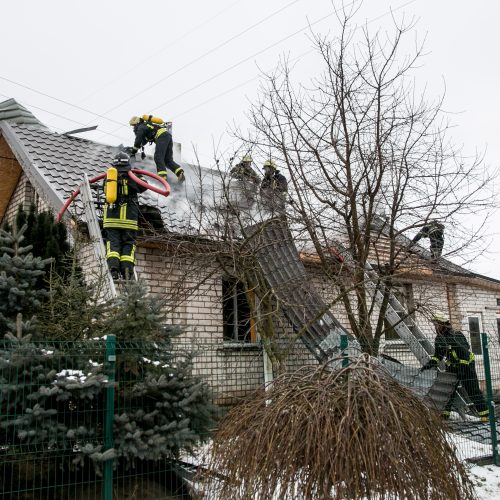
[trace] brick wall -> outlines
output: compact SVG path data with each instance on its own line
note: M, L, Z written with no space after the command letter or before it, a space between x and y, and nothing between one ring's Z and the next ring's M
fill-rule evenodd
M12 224L15 219L19 206L23 206L24 210L29 210L29 207L34 203L38 212L46 210L48 206L44 200L40 198L24 173L22 173L18 183L10 199L6 209L4 219L7 223Z

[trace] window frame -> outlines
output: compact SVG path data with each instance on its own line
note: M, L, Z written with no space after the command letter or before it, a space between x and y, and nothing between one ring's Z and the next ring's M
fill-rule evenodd
M500 315L498 312L496 315L496 320L497 328L498 340L500 344Z
M222 311L223 333L223 341L226 345L230 344L247 345L256 343L257 339L255 321L251 314L252 308L250 301L254 300L253 293L245 290L243 283L235 278L228 276L224 276L221 283L222 289ZM226 320L233 314L236 314L231 324ZM228 327L232 327L232 334L228 336ZM241 328L247 329L243 335ZM228 288L232 292L228 297Z
M471 351L477 356L482 356L482 344L481 333L483 332L482 319L482 314L479 312L473 312L471 313L467 313L467 328L469 335L469 339ZM471 326L470 319L477 319L478 325L477 340L473 339L473 335L471 331Z

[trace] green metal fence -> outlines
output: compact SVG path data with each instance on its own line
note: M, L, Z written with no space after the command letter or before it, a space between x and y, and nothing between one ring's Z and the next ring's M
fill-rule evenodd
M206 411L205 402L214 403L210 411L217 415L244 398L264 382L262 350L258 344L238 344L177 338L170 342L117 342L113 337L77 342L35 342L25 339L0 341L0 498L25 499L160 499L189 498L189 491L183 479L194 471L182 462L197 463L200 459L197 443L208 437L210 429L195 420ZM452 410L449 422L450 437L457 445L464 459L491 459L498 463L495 401L500 400L500 345L497 338L482 335L483 354L476 356L476 367L480 385L491 409L489 422L480 422L472 406L465 415ZM402 344L392 343L390 356L398 360L410 380L419 371L414 357ZM187 368L193 384L184 386L180 396L160 395L169 385L171 374ZM315 364L314 359L299 343L295 352L286 363L288 370L305 363ZM174 460L184 443L192 446L192 451L180 454L181 462ZM167 407L178 409L173 413L163 413Z
M190 374L190 354L178 346L174 348L170 342L117 342L111 336L106 339L91 340L83 342L32 342L28 339L0 342L0 498L31 499L132 499L189 498L187 490L179 478L175 459L181 446L192 447L208 435L207 421L211 410L212 396L207 385Z

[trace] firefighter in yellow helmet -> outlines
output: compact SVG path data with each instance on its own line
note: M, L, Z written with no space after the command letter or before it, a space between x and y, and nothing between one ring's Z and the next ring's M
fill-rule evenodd
M431 319L436 331L435 346L434 354L427 364L422 367L422 371L429 369L436 368L443 359L446 360L446 371L454 373L459 381L467 392L478 413L481 421L488 422L488 407L484 397L480 389L477 375L475 367L475 358L474 354L470 349L469 343L463 333L452 328L448 315L440 311L436 311L433 315ZM452 401L452 397L443 411L443 418L449 418Z
M126 153L120 152L114 158L112 164L118 170L117 189L117 197L114 203L106 202L104 206L103 227L105 231L106 247L106 257L113 279L118 279L122 277L126 279L132 279L134 275L135 253L139 211L137 194L146 190L127 175L130 168L130 158Z
M263 163L264 175L260 187L260 193L262 202L265 207L273 212L284 213L288 187L286 179L278 170L273 160L269 159Z
M251 155L247 154L242 158L241 162L231 169L230 174L231 178L238 180L245 181L249 180L255 184L259 183L259 177L253 169L251 165L253 161Z
M155 143L155 148L154 159L157 169L157 173L167 180L167 168L177 176L178 182L182 182L185 180L184 171L173 159L173 140L164 123L159 124L150 117L139 117L135 116L130 119L129 123L133 128L135 136L134 146L130 150L131 155L135 155L139 149L150 143Z

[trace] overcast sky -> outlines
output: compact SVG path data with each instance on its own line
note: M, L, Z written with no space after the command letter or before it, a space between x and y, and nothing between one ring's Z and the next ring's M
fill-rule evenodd
M226 132L232 122L245 128L248 104L256 94L260 71L270 71L282 53L298 59L305 77L317 74L308 25L316 32L335 35L334 4L327 0L226 0L169 2L150 0L146 3L124 0L73 2L57 0L2 3L0 99L14 97L54 131L67 131L85 125L98 125L98 130L84 136L111 145L132 144L133 136L127 120L133 115L151 113L173 122L174 141L181 142L184 160L193 160L195 147L204 166L213 165L214 149L226 157L232 156L234 144ZM416 35L425 41L427 53L416 76L420 85L426 85L431 98L446 92L445 106L454 125L453 138L470 154L485 151L485 168L495 168L499 165L500 151L499 28L500 2L493 0L473 2L462 0L365 1L356 18L359 23L368 22L370 29L389 27L391 7L395 16L417 20ZM500 214L498 210L488 229L489 253L478 258L471 266L473 270L500 279Z

